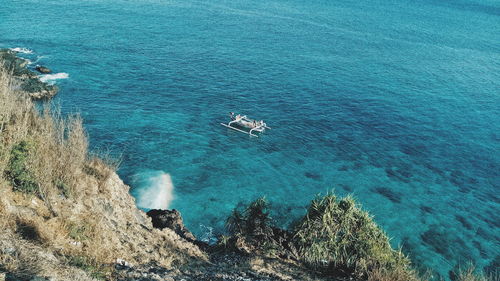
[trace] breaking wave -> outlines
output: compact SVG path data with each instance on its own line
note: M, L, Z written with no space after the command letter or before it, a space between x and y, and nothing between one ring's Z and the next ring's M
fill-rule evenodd
M146 172L135 175L133 194L137 201L137 206L144 209L168 209L169 204L174 199L173 192L174 187L170 175L161 171L155 171L151 172Z
M62 73L51 74L47 74L41 75L39 77L40 81L45 82L55 82L55 80L61 79L65 79L69 78L69 74L67 73L62 72Z
M18 47L14 48L10 48L10 50L16 52L26 54L33 54L33 51L30 49Z

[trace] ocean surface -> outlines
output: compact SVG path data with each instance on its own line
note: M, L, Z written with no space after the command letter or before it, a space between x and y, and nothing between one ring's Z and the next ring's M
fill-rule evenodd
M498 264L500 252L500 2L472 0L374 0L368 1L230 0L195 1L187 0L2 0L0 7L0 48L23 48L22 56L53 69L56 74L43 78L60 86L61 90L55 101L65 114L78 112L84 117L93 150L122 156L120 173L141 208L175 208L180 210L188 227L202 239L209 240L222 231L225 218L235 206L265 195L272 202L276 223L285 226L305 213L305 209L315 195L333 190L340 195L353 194L392 238L393 246L401 246L419 268L430 268L445 278L455 265L472 261L480 268ZM263 120L272 128L258 139L225 128L218 123L227 121L230 110Z

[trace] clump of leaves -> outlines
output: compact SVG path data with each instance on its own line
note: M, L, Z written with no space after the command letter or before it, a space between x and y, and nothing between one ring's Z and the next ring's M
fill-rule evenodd
M14 145L10 153L10 157L5 173L6 178L10 181L14 189L14 190L21 191L27 193L34 193L38 192L38 185L28 167L28 159L30 151L34 147L31 143L27 141L22 141L15 145Z
M409 259L400 252L392 249L387 236L375 223L370 215L356 206L356 202L350 196L339 200L334 194L328 194L323 197L318 197L312 201L307 213L299 222L293 231L295 243L298 249L300 258L307 265L313 268L328 272L342 273L349 275L354 273L365 277L370 270L381 267L391 270L398 268L406 269L409 265Z
M269 257L280 257L290 259L294 259L296 255L295 247L292 243L291 235L288 231L277 228L273 223L270 213L270 205L264 196L250 203L247 207L240 209L234 209L232 215L226 220L226 228L231 235L224 238L224 249L237 249L244 252L249 252L262 254Z
M226 222L226 227L229 232L234 235L243 236L252 240L256 240L272 236L273 232L271 224L272 220L269 213L269 204L265 197L261 197L249 204L243 211L236 209L233 210L233 212Z

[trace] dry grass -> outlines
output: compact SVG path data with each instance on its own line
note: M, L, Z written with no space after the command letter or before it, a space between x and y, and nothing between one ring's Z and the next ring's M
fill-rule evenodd
M64 280L70 280L61 276L83 276L83 281L90 276L100 279L108 279L117 257L135 264L155 260L158 264L168 267L195 259L207 259L198 247L182 239L171 230L160 231L154 230L145 214L134 207L134 201L128 192L128 187L121 182L116 173L119 163L109 153L89 154L87 137L80 117L76 115L64 117L47 102L41 107L34 104L27 95L17 90L11 79L11 73L3 68L0 61L0 272L5 271L21 276L57 276Z
M23 172L16 175L27 175L36 187L34 193L45 201L46 205L51 206L51 198L58 194L68 197L75 195L75 186L82 176L82 170L88 159L87 155L88 147L87 137L82 125L82 119L78 116L71 116L63 119L57 111L50 110L50 105L46 105L43 111L39 112L28 97L15 91L9 72L0 68L0 175L12 168L11 153L21 144L28 144L22 147L29 151L22 151L26 156L21 163L16 163ZM24 189L21 185L19 189Z

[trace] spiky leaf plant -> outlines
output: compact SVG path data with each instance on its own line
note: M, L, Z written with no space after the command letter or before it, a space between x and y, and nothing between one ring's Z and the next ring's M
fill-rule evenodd
M330 193L323 197L318 197L312 201L307 213L295 227L294 232L295 243L299 250L300 258L309 266L318 269L328 271L338 271L348 273L355 273L364 277L371 269L381 266L385 268L407 268L410 260L400 252L392 249L387 236L373 221L370 215L356 206L355 200L350 196L340 199Z
M261 197L250 203L243 211L236 209L234 209L231 216L226 221L226 227L229 232L234 235L239 235L251 238L255 238L261 236L272 235L271 220L269 213L269 204L265 198L266 197Z

